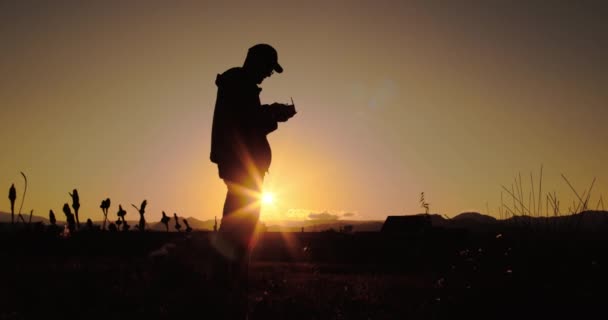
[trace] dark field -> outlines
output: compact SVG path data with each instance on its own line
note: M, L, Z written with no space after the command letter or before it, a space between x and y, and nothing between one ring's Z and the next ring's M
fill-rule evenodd
M595 315L604 318L607 283L608 235L604 231L585 232L551 232L538 229L513 228L485 233L441 230L415 235L371 233L263 233L254 253L250 274L249 307L250 319L444 319L467 318L503 319L589 318ZM176 319L184 317L202 319L221 319L225 310L234 306L223 297L224 288L214 280L211 263L215 254L208 242L213 233L204 232L182 233L147 232L81 232L65 240L47 232L0 232L1 254L0 319L79 318L87 319L156 318Z

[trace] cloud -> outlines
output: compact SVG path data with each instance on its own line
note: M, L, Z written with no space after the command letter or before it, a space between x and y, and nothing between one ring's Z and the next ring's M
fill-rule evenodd
M274 213L270 214L266 213L263 214L262 219L266 221L271 220L293 221L312 220L334 220L338 220L344 218L349 218L353 217L357 215L356 211L342 210L320 209L292 208L285 211L278 213Z
M331 214L327 212L323 212L321 213L310 213L308 216L309 219L314 220L338 220L339 218L339 216L335 214Z
M313 210L305 209L290 209L285 213L283 218L289 220L305 220L312 211Z

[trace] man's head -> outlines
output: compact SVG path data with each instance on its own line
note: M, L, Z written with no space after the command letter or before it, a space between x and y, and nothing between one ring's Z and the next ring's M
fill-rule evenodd
M258 85L267 77L273 74L274 71L282 74L283 69L278 62L278 55L276 50L271 46L267 44L256 44L248 50L247 56L243 67L251 76Z

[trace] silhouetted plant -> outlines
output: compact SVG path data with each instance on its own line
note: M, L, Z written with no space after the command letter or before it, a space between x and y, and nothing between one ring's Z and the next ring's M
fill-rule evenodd
M32 217L33 215L33 211L35 210L31 210L30 213L28 223L28 225L31 224Z
M430 204L425 201L425 199L424 192L421 192L420 201L421 207L425 209L425 216L428 221L429 225L431 223L431 219L429 213L429 206Z
M425 209L425 214L429 215L429 202L428 204L425 200L424 192L421 192L420 199L420 201L421 207Z
M86 224L86 226L87 230L92 231L94 230L94 226L92 220L89 218L88 217Z
M51 226L56 226L56 218L54 213L52 209L49 212L49 219Z
M601 195L600 194L600 198L597 204L596 209L597 210L599 210L600 209L600 205L601 205L601 210L604 211L605 211L603 200L603 196Z
M12 184L9 190L9 194L8 196L11 203L11 224L14 224L14 205L16 198L16 190L14 186L14 184Z
M111 232L115 232L118 231L118 228L116 224L114 223L110 223L108 226L108 230Z
M120 220L124 221L124 218L127 212L123 209L121 205L119 203L119 209L117 213L117 215L119 219Z
M143 200L140 207L138 209L133 203L132 206L138 211L140 215L140 218L138 227L140 231L144 231L145 229L145 220L144 216L145 212L145 208L147 204L147 200Z
M25 198L27 190L28 183L26 175L22 172L21 171L21 175L23 176L25 182L24 191L18 214L19 218L21 219L24 224L25 222L23 216L22 217L21 212Z
M117 213L118 217L119 217L116 223L119 226L123 225L122 226L123 231L127 231L130 227L126 221L125 218L126 213L127 214L126 209L125 211L119 203L119 210Z
M217 216L215 216L215 220L213 230L215 232L217 232L218 227L217 220Z
M170 220L170 216L169 218L164 211L162 211L162 215L161 222L162 223L165 225L167 233L168 231L169 233L169 228L168 224Z
M79 199L79 195L77 189L75 189L74 188L73 193L69 193L72 199L72 208L74 209L76 222L77 227L80 228L79 215L79 210L80 206Z
M102 200L100 207L101 208L104 215L104 220L102 229L105 230L106 230L107 217L109 208L110 206L110 198L106 198L108 199Z
M74 218L74 216L71 211L70 207L68 203L65 203L63 207L63 211L66 217L67 225L68 223L68 228L70 232L74 232L76 225Z
M19 218L23 224L26 224L25 220L23 216L24 215L19 214L18 216Z
M174 213L175 224L175 228L179 233L181 230L181 225L179 223L178 217L176 213Z
M192 229L189 225L188 221L186 219L182 219L186 227L185 231L187 232L191 232L192 230Z
M57 223L55 214L53 210L49 210L49 221L50 225L48 226L47 230L54 234L58 233L60 229L58 225L57 227Z

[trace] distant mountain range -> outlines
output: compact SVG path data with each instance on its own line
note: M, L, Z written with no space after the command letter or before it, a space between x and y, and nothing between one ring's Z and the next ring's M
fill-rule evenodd
M543 217L535 217L519 215L500 220L490 216L475 212L465 212L448 219L436 214L431 215L431 219L433 227L456 228L461 228L479 231L486 230L506 225L515 226L529 226L548 225L564 227L574 227L588 229L603 227L608 227L608 211L603 211L589 210L577 214Z
M315 232L333 230L338 231L346 226L352 226L353 231L366 232L371 232L380 230L384 221L349 220L304 220L302 221L273 221L263 222L267 231L276 232L301 232L302 230L306 232Z
M452 228L461 228L473 230L485 230L507 224L512 225L520 225L552 224L562 226L566 225L584 228L594 228L608 226L608 211L586 211L579 214L553 217L541 217L517 216L502 220L476 212L465 212L451 218L447 218L438 214L429 214L433 227ZM332 230L338 231L348 226L352 226L352 232L373 232L381 230L384 220L317 220L287 221L262 221L267 231L298 232L302 231L313 232ZM213 230L215 222L214 220L201 220L191 217L186 218L191 228L195 230ZM147 228L156 231L166 231L165 225L158 221L147 221ZM32 214L31 223L41 222L49 225L49 219ZM0 212L0 223L10 223L11 213ZM175 231L175 221L172 217L169 223L169 231ZM126 220L133 228L138 224L138 220ZM25 223L29 221L29 214L22 213ZM94 221L94 225L101 225L104 221ZM16 213L14 222L21 223ZM180 223L184 231L185 226L180 216ZM58 223L66 223L60 219Z
M10 223L11 219L11 213L1 212L0 210L0 223L6 223L6 222ZM32 215L31 220L32 223L41 222L45 223L43 224L48 224L49 220L46 218L41 217L36 215ZM22 211L21 215L26 223L28 223L30 218L30 213L23 213ZM19 217L18 213L14 213L14 218L16 223L21 223L21 219Z

